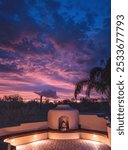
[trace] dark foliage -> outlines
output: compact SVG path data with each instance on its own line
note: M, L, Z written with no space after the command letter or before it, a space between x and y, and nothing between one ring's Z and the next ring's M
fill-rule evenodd
M33 101L28 102L18 101L5 101L1 100L0 103L0 127L5 126L18 125L22 123L28 122L45 121L47 120L47 114L48 110L54 108L52 107L56 107L51 103L45 104L40 105L40 103Z
M104 67L98 67L92 68L89 74L89 78L81 80L76 83L76 85L74 95L76 99L77 97L77 95L82 91L84 86L86 86L87 87L86 92L85 92L88 97L90 96L90 93L93 89L99 93L102 94L106 95L106 97L110 103L111 97L111 59L110 57L107 61L107 62Z
M4 97L0 99L0 127L5 127L10 126L19 125L23 123L34 122L43 121L47 121L48 110L53 109L53 108L56 107L56 104L50 103L47 100L46 103L40 104L40 103L35 101L31 101L27 102L23 101L21 97L17 95L12 95L14 96L4 96ZM67 99L68 100L61 101L57 104L68 104L72 107L79 110L80 113L100 113L107 114L109 111L109 107L107 102L98 102L84 101L84 99L81 103L77 103L73 101L71 101ZM12 99L9 99L10 98Z

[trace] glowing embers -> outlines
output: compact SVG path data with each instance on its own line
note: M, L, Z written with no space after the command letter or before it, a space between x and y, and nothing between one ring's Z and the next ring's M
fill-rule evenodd
M59 119L59 130L63 131L67 131L69 128L69 118L66 116L61 116Z

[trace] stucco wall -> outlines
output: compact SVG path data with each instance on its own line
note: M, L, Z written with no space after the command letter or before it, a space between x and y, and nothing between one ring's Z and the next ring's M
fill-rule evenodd
M27 135L23 135L19 137L13 137L3 140L6 142L10 143L10 144L15 146L31 143L37 141L44 140L48 138L48 133L46 132L42 133L34 134Z
M99 134L89 133L83 132L80 134L80 138L83 139L95 141L103 143L109 145L109 140L107 136L103 134Z
M5 128L1 128L0 131L0 136L7 135L8 134L21 133L19 132L31 131L43 129L47 129L48 127L48 123L46 122L35 122L33 123L26 123L22 124L19 126L9 127Z
M48 138L51 139L79 139L80 137L80 133L79 132L71 133L57 133L53 132L55 133L51 132L48 132Z
M101 133L93 132L89 132L83 131L85 132L73 132L67 133L51 132L46 132L34 134L25 135L14 137L8 138L3 141L10 143L12 145L16 146L24 144L31 143L35 141L38 141L48 139L82 139L96 141L101 142L110 146L109 139L107 136L107 135Z
M96 130L101 131L107 132L107 128L106 124L107 122L104 118L96 116L97 115L79 115L79 117L74 117L74 115L73 113L70 117L70 120L73 122L70 124L70 128L77 128L78 126L78 120L81 127L81 128L88 129ZM19 126L9 127L5 128L1 128L0 131L0 136L6 135L9 134L18 133L22 132L35 130L46 129L48 128L48 122L36 122L34 123L28 123L22 124ZM58 119L60 116L65 114L66 116L66 113L63 114L63 111L62 113L54 114L54 112L51 116L50 114L49 127L50 127L54 129L58 129Z
M107 127L108 135L109 141L109 145L111 145L111 127Z
M81 128L93 130L102 131L107 132L107 125L106 127L107 120L102 117L98 117L97 115L79 115L79 123L81 126Z
M79 114L77 110L65 110L67 111L63 110L50 110L48 113L48 127L52 129L58 129L59 122L59 118L62 116L67 116L69 119L69 129L76 129L78 128L79 120Z

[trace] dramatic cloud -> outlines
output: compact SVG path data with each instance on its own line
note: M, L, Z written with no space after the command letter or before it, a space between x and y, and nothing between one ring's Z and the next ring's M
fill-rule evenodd
M75 82L82 78L87 77L90 70L93 66L100 65L100 60L107 59L110 55L111 40L110 37L111 29L110 22L111 24L110 15L110 0L63 0L65 1L57 0L13 0L13 4L10 0L1 0L0 3L0 95L17 93L21 94L25 98L33 98L38 97L34 93L36 90L37 92L50 89L56 91L59 97L73 97L74 86Z
M56 95L56 91L50 90L44 90L40 92L34 92L37 94L41 96L47 97L50 98L54 98L54 99L58 98L57 93Z

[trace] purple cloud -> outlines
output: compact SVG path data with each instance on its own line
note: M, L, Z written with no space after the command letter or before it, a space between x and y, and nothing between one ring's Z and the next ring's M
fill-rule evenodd
M37 0L14 0L13 4L9 0L5 0L0 3L0 56L0 90L1 88L0 95L4 95L4 93L21 93L25 97L29 95L31 97L37 97L31 94L35 91L43 91L47 89L51 89L57 91L58 97L73 97L74 85L79 79L87 77L91 68L99 64L101 59L107 59L110 55L110 44L111 46L110 37L110 0L80 0L67 0L63 1L53 0Z
M55 91L48 89L49 90L44 90L40 92L34 92L37 94L41 96L47 97L50 98L54 98L54 99L58 98L56 91Z

